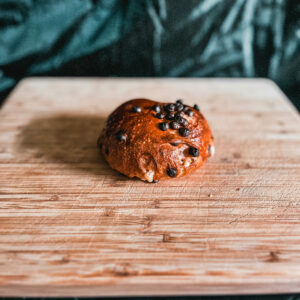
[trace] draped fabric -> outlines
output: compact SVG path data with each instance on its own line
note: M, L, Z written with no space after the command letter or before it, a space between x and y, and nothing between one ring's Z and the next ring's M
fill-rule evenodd
M29 76L151 76L174 77L267 77L273 79L288 95L296 105L300 108L300 94L299 90L300 78L300 1L288 0L131 0L0 0L0 92L3 97L21 78Z

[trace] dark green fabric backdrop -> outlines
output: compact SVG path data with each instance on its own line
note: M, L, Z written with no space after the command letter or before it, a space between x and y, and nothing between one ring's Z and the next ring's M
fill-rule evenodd
M294 0L133 0L0 0L0 92L3 97L22 78L28 76L166 76L201 77L267 77L275 80L294 102L299 107L300 63L300 1Z

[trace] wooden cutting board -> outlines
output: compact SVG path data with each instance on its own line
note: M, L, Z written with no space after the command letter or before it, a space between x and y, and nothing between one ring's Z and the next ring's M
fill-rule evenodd
M300 292L300 127L299 115L278 88L269 80L181 79L71 79L38 78L23 80L9 98L0 113L0 296L68 296L222 294L282 293ZM209 121L215 137L216 155L206 163L204 167L187 177L151 184L128 179L109 168L99 154L96 144L97 136L108 114L123 101L138 97L147 97L163 101L173 101L181 97L189 104L197 103Z

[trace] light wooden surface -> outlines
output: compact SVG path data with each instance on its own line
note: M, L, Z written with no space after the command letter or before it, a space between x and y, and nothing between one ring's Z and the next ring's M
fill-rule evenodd
M0 296L80 296L135 295L225 294L300 292L300 117L276 86L268 80L139 79L37 79L22 80L0 112ZM216 155L195 173L183 178L151 184L129 179L111 170L99 155L96 145L97 136L106 116L123 101L136 97L147 97L164 101L182 98L189 104L197 103L209 121L215 138Z

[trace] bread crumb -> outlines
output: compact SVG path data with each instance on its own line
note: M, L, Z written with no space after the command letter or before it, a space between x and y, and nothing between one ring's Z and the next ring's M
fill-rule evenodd
M152 182L154 177L154 173L155 174L153 170L148 170L144 175L145 179L149 182Z
M210 156L214 156L215 152L215 147L213 145L209 145L208 150Z

